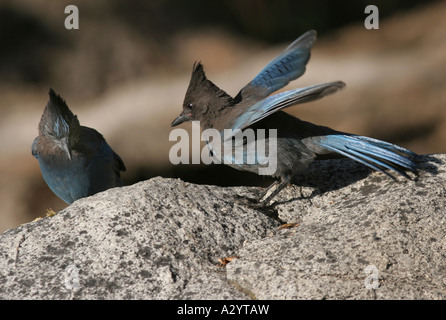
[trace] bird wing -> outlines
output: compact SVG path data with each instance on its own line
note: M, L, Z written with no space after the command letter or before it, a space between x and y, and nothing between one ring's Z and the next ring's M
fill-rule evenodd
M125 171L126 169L123 161L118 154L116 154L109 144L105 140L101 133L94 129L89 127L81 126L81 133L82 135L80 139L83 152L91 157L95 157L99 159L103 159L107 162L112 164L112 167L115 173L119 176L121 171Z
M119 174L120 171L126 171L126 169L125 165L123 161L119 155L113 151L114 161L115 159L116 170L115 171Z
M237 100L252 99L259 100L265 98L270 94L283 87L293 80L301 76L305 71L307 63L310 57L310 51L316 39L317 35L316 30L310 30L303 34L292 43L278 56L270 62L259 72L255 78L244 87L241 90L235 99Z
M120 156L116 153L106 141L101 134L96 131L98 135L97 138L99 138L101 142L100 148L96 150L102 157L106 158L108 162L112 165L113 170L118 178L119 176L120 178L120 172L122 171L126 171L126 167L123 161Z
M325 96L336 92L346 86L342 81L335 81L292 90L279 93L266 98L256 103L245 110L241 111L241 114L238 116L226 127L230 127L233 131L242 130L247 127L284 108L294 105L319 99Z

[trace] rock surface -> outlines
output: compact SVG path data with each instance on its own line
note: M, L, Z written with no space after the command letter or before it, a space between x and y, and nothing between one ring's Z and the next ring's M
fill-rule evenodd
M371 173L365 168L346 159L326 161L311 167L304 177L299 178L301 188L294 184L279 194L274 205L267 207L260 206L254 201L261 189L253 187L221 187L189 184L177 179L154 178L128 187L117 188L77 201L57 214L7 231L0 235L0 299L446 299L446 172L443 165L446 155L433 155L430 162L422 163L423 169L416 179L393 181L380 173ZM223 267L218 260L226 257L237 257ZM281 223L294 223L280 228Z

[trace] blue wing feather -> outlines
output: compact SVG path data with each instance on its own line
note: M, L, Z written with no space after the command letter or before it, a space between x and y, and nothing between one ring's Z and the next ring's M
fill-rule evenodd
M310 51L317 37L316 31L310 30L302 35L292 43L278 56L270 62L255 76L253 80L242 89L236 98L241 98L254 97L258 99L262 99L286 85L291 81L299 77L305 72L307 63L310 57Z
M279 93L261 100L248 108L234 120L233 119L231 127L234 131L238 129L242 130L247 127L284 108L294 105L319 99L325 96L336 92L346 85L340 81L335 81L292 90Z

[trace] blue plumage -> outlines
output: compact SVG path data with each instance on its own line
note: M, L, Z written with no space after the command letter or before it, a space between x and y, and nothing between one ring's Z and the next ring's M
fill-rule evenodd
M54 193L61 199L70 204L80 198L92 195L98 192L114 187L122 186L120 171L126 171L125 165L122 160L111 148L100 133L91 128L81 126L77 118L69 109L64 100L51 89L49 93L50 98L39 123L39 135L32 144L32 154L38 159L43 178Z
M380 171L395 179L391 172L410 178L406 171L416 172L418 155L408 150L390 143L371 138L340 132L327 127L317 125L301 120L282 111L286 107L319 99L344 88L345 84L341 81L330 82L270 95L304 73L316 35L316 31L309 31L293 42L287 49L274 59L250 82L233 98L210 81L206 77L201 63L195 64L189 86L184 100L182 113L172 123L172 127L189 120L198 120L203 130L211 128L216 129L223 134L227 128L235 131L251 129L257 132L261 129L268 132L275 132L275 136L269 135L264 136L257 135L254 142L245 139L243 147L243 161L235 161L234 156L223 155L222 160L231 167L260 174L260 170L265 168L265 160L274 161L276 171L267 174L281 179L270 186L262 198L266 203L288 184L297 173L309 166L312 162L321 158L325 159L341 155L359 162L375 170ZM269 152L277 151L274 160L251 146L262 142L269 147ZM208 141L210 150L224 149ZM230 135L223 137L225 141L234 138Z
M310 50L316 39L317 35L314 30L310 30L297 39L291 44L277 57L265 66L251 82L252 87L263 87L267 89L268 94L272 93L288 84L291 81L301 76L305 71L307 63L310 57Z
M314 139L314 143L357 161L375 170L383 172L393 178L395 178L384 169L388 169L395 172L409 179L409 177L402 169L413 171L418 170L418 164L412 160L418 156L410 151L401 147L388 143L382 141L361 136L344 134L338 134L319 137Z
M275 112L286 107L322 98L323 96L331 94L345 87L344 83L340 81L336 81L292 90L279 93L268 97L254 104L245 110L245 111L233 120L231 128L234 130L242 130L263 119Z

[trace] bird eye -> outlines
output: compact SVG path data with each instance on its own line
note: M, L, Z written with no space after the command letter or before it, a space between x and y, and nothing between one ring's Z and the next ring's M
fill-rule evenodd
M190 107L188 108L192 108L193 106L193 104L191 102L188 106Z

